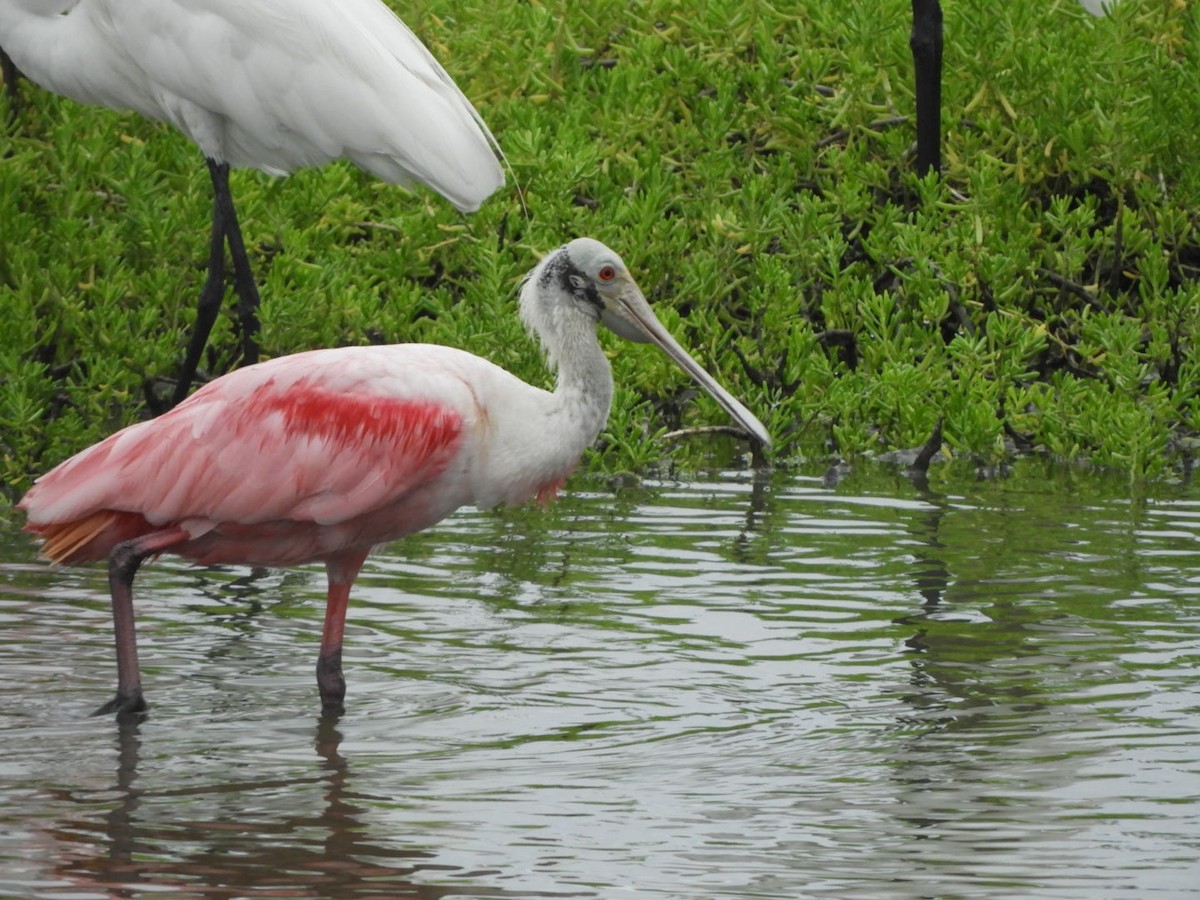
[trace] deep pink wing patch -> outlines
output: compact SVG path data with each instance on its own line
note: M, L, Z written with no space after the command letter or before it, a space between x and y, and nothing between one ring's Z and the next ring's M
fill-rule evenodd
M270 518L307 519L320 522L342 521L391 502L407 492L441 475L462 444L463 419L456 410L440 402L379 397L366 394L350 394L313 387L295 386L285 391L263 391L240 411L238 431L259 442L264 453L274 458L274 477L279 488L268 491L262 502L273 512Z

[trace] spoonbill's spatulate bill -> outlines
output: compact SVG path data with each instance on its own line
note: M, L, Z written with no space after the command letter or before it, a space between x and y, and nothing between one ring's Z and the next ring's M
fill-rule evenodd
M224 245L229 244L240 311L243 363L255 362L258 295L229 189L229 167L252 167L276 175L343 157L390 183L427 185L463 211L472 211L505 182L498 147L477 111L417 37L379 0L0 0L0 44L23 74L46 89L84 103L132 111L172 124L198 145L205 156L212 181L214 202L208 271L174 402L185 397L224 295Z
M98 712L130 713L144 709L135 637L131 583L143 559L167 551L203 564L225 563L282 566L324 561L329 594L316 676L324 709L341 710L345 691L341 662L343 629L351 585L372 547L428 527L465 505L483 507L552 498L606 423L614 387L610 367L596 335L600 323L631 340L654 343L702 385L758 445L770 445L764 425L693 360L660 324L618 254L593 239L579 238L547 255L532 271L521 289L521 316L543 345L558 378L553 392L534 387L482 358L445 346L414 344L315 350L236 370L202 387L178 407L156 419L130 426L69 459L38 480L20 503L47 559L76 564L108 558L116 638L119 690Z

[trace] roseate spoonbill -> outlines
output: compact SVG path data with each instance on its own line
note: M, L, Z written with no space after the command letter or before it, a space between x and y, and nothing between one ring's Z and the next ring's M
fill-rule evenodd
M504 183L499 147L476 110L419 39L379 0L187 0L3 0L0 4L0 44L23 74L43 87L80 102L133 111L172 124L199 146L207 162L214 195L207 274L173 403L185 397L224 296L224 246L228 243L239 301L244 363L255 363L258 295L229 188L229 167L251 167L277 175L344 157L387 182L428 185L462 211L471 212Z
M619 255L594 239L579 238L545 256L527 277L520 293L521 318L542 343L558 381L552 393L530 385L482 358L446 346L407 344L308 351L233 371L205 385L177 407L155 419L130 426L69 459L39 479L19 503L28 516L27 528L42 539L42 555L55 563L83 563L108 558L118 669L118 693L97 714L144 710L134 629L132 581L143 559L167 551L203 564L229 563L278 566L324 561L329 591L316 677L325 710L340 711L346 689L340 664L344 622L351 585L373 546L429 527L465 504L483 508L553 497L607 420L613 388L610 366L595 333L599 322L628 340L655 343L705 388L760 446L770 445L761 422L702 369L659 323Z

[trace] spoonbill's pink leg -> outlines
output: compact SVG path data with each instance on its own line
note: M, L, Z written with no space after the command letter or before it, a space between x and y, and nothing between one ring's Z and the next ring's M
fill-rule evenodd
M320 651L316 670L318 686L324 712L340 714L344 709L345 683L341 662L344 628L350 589L367 556L367 551L356 552L327 560L326 565L328 580L327 604Z

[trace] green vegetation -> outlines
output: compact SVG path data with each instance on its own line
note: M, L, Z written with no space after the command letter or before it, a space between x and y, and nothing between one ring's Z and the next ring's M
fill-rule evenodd
M1200 423L1200 242L1195 211L1200 207L1200 7L1181 0L1124 0L1111 19L1092 19L1072 0L964 0L946 4L944 181L914 177L909 3L781 2L460 2L414 0L396 5L474 100L506 150L516 182L468 218L426 193L412 195L339 164L277 180L254 172L235 173L234 190L263 291L264 354L371 341L430 341L463 346L539 383L548 382L535 345L523 337L515 312L516 287L539 253L585 233L620 250L668 326L778 437L772 460L867 454L922 444L941 419L949 452L988 467L1026 450L1116 468L1134 479L1154 477L1187 460ZM82 107L24 84L25 102L0 146L0 483L16 496L36 473L145 412L145 392L178 366L201 280L209 206L208 179L196 148L169 128L126 114ZM587 464L595 470L635 471L665 459L681 466L726 460L741 447L729 439L660 440L671 428L723 422L722 412L652 350L609 340L619 388L609 426ZM236 348L230 319L221 317L205 366L215 376L229 367Z

